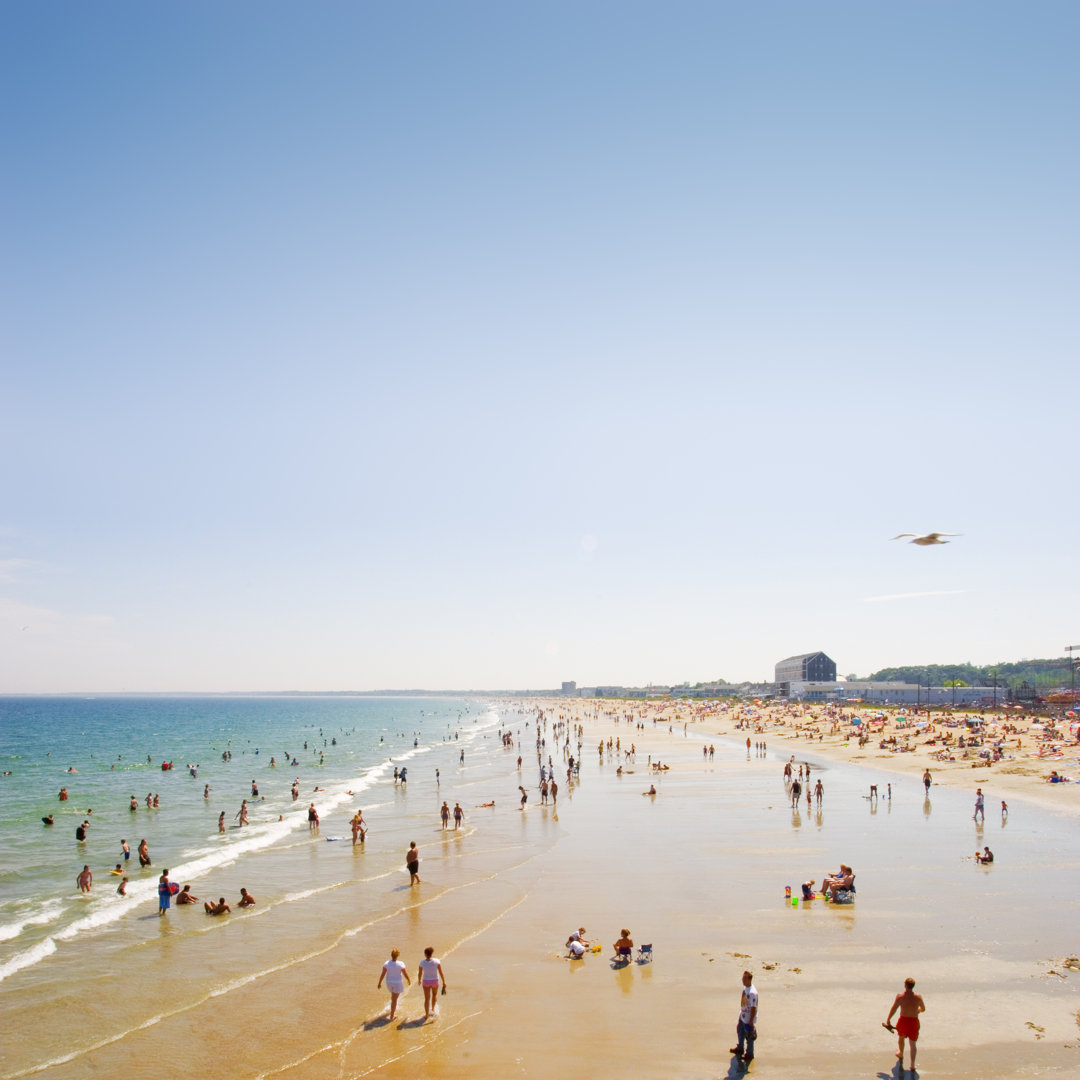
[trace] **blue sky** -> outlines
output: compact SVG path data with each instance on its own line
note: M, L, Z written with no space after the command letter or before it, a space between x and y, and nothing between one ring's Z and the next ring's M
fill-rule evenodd
M578 3L8 4L3 12L0 208L0 691L478 688L769 678L777 658L821 648L849 673L895 664L1053 656L1080 639L1076 561L1078 35L1080 10L1074 3ZM961 533L950 545L922 549L889 537L933 530Z

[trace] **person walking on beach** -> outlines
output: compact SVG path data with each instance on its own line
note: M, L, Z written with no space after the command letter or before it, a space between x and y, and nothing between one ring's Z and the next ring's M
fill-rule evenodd
M888 1030L894 1030L891 1023L893 1015L899 1010L899 1016L895 1029L898 1039L898 1049L897 1056L899 1068L903 1071L903 1061L905 1041L910 1044L910 1071L914 1073L918 1038L920 1026L919 1014L926 1010L922 996L914 993L915 980L909 977L904 982L905 990L896 996L884 1025Z
M985 818L984 813L984 797L981 788L977 788L973 820L977 822L984 822Z
M926 796L928 797L932 781L930 770L927 768L923 774L922 779Z
M450 813L448 802L444 801L440 810L441 821L443 831L448 828Z
M419 853L415 841L412 841L405 857L406 865L410 875L410 885L421 883L418 875L419 861Z
M317 832L319 827L319 817L316 809L314 803L309 804L308 819L309 831L313 833Z
M362 811L358 809L350 822L352 835L352 843L354 847L358 841L363 842L366 836L365 823L362 817Z
M453 813L455 830L459 830L463 822L464 814L459 802L456 802Z
M391 1000L390 1003L389 1020L393 1020L396 1014L397 1002L399 995L404 992L404 983L408 982L411 986L411 981L404 963L399 960L400 953L398 949L392 949L390 959L383 966L376 989L381 987L385 978Z
M445 994L446 989L446 983L440 960L434 957L434 948L429 946L424 949L425 959L420 962L418 970L418 980L424 991L425 1020L438 1013L437 997L440 981Z
M758 1005L758 993L753 984L753 977L751 971L744 971L742 975L742 991L737 1029L738 1042L736 1047L731 1048L730 1052L741 1060L744 1064L749 1065L755 1056L756 1024Z
M528 796L523 786L519 785L519 790L521 793L520 808L523 812L527 801Z

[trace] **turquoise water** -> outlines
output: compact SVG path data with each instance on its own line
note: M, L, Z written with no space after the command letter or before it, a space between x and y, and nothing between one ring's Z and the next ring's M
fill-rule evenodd
M0 980L38 964L61 947L69 948L132 917L137 902L154 899L159 871L169 867L173 881L198 883L192 890L206 897L213 891L215 870L228 865L236 876L258 880L257 864L299 839L308 842L307 807L314 801L324 823L323 836L343 832L358 798L400 765L430 781L437 766L459 765L460 752L494 729L498 719L486 705L461 699L338 697L230 697L0 698L0 756L4 770L0 846ZM91 867L95 879L89 897L79 894L74 879L85 863ZM108 872L121 861L129 877L128 902L115 894L119 878ZM153 869L140 869L136 848L146 838ZM250 825L240 828L235 818L244 799L248 800ZM91 822L85 842L76 840L76 827L85 819ZM159 808L146 808L147 794L158 794ZM121 840L128 840L132 859L124 863ZM223 811L229 828L220 834L217 819ZM60 787L67 787L69 800L58 801ZM41 818L51 813L56 824L45 826ZM128 808L133 795L139 809Z

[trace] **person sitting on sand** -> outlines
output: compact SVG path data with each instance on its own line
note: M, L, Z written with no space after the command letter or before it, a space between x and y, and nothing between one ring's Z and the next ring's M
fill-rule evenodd
M814 895L814 879L810 879L809 881L803 882L801 886L802 898L804 901L813 899Z
M983 852L976 852L974 857L977 863L982 864L988 864L994 862L994 856L991 850L988 846L984 846Z
M656 786L651 784L649 790L641 794L649 796L654 796L658 793L655 787Z
M634 944L628 929L623 928L620 932L621 936L613 945L618 960L630 961Z
M209 902L204 902L204 908L207 914L217 916L226 913L230 913L231 909L226 902L224 897L220 897L216 905Z
M841 890L849 890L853 887L855 875L850 867L841 863L840 872L836 875L828 876L823 880L822 891L827 892L834 901Z
M573 942L578 942L583 946L582 953L589 947L590 943L584 936L586 930L583 926L570 934L566 943L566 948L571 948Z

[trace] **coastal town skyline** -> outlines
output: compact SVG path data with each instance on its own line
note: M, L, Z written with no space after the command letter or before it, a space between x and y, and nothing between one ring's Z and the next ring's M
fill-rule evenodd
M1077 240L1075 109L1080 78L1072 53L1080 10L1070 3L945 5L552 3L538 10L487 3L411 8L285 3L92 8L66 1L8 6L5 153L0 541L0 694L438 687L676 684L699 676L767 682L777 659L826 643L845 673L960 656L976 664L1058 653L1077 638L1075 395ZM891 538L935 531L950 542L921 547Z

